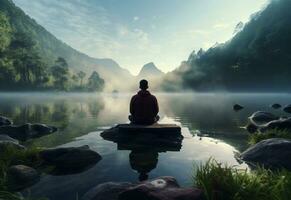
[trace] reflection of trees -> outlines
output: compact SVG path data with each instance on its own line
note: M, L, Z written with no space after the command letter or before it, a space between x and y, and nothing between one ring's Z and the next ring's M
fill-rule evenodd
M61 123L58 125L62 127L59 128L66 128L68 126L70 119L70 111L68 102L65 100L60 100L62 101L54 102L53 107L54 107L52 115L52 120Z
M100 112L100 111L104 109L104 102L102 101L95 101L97 100L93 101L92 100L88 102L88 109L91 115L91 116L95 117L99 117L98 116Z

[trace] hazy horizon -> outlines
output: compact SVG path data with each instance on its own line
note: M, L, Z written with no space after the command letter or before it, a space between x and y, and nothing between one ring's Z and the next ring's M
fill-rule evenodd
M16 4L41 25L61 40L76 49L90 56L98 58L112 58L124 68L129 70L132 74L136 75L144 64L150 62L154 62L158 68L165 72L167 72L177 68L182 61L187 59L191 52L202 48L206 49L212 46L217 42L221 43L228 40L232 37L236 24L240 22L247 22L252 14L260 10L266 5L269 0L241 0L237 1L223 0L218 2L213 0L206 1L190 0L181 1L175 0L168 1L164 0L156 1L152 0L144 1L138 1L128 0L124 1L110 0L86 1L76 0L53 1L37 0L26 1L24 0L13 0Z

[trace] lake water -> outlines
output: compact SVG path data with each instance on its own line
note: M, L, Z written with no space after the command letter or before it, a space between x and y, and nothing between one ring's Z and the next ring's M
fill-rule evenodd
M117 144L103 140L100 136L101 132L119 123L126 123L128 115L128 106L131 96L130 94L55 94L35 93L17 94L1 93L0 98L0 114L8 117L14 120L15 124L32 123L43 123L56 126L60 129L57 133L27 142L26 145L33 145L46 147L67 146L78 146L87 145L102 156L102 160L86 171L77 174L61 176L43 175L40 182L28 190L27 194L33 197L47 197L52 200L75 199L81 196L91 188L101 183L112 181L123 181L138 182L139 170L147 170L150 179L162 176L174 176L181 185L188 186L192 184L192 175L198 165L212 157L219 161L242 168L246 168L246 164L239 164L234 157L235 153L247 149L247 132L242 128L247 122L247 117L257 110L269 111L282 116L288 116L283 111L270 108L271 104L275 103L286 104L291 103L291 95L285 94L183 94L157 94L158 101L159 99L161 123L175 123L181 126L184 138L181 151L168 151L152 153L135 154L129 150L117 150ZM246 107L241 112L234 112L232 107L236 102ZM197 136L198 132L209 134L204 136Z

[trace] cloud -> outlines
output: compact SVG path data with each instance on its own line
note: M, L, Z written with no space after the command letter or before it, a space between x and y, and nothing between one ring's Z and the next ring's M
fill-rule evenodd
M133 19L134 21L138 21L140 18L137 16L136 15Z

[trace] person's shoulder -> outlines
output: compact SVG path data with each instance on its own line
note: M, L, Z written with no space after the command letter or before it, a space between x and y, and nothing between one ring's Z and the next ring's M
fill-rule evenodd
M154 99L157 99L155 95L151 94L150 96Z

